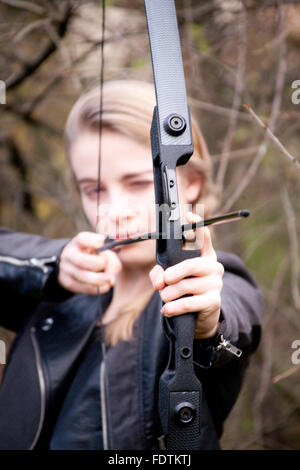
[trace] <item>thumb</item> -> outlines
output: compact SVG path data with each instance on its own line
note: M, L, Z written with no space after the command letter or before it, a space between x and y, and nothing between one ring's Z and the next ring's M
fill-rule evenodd
M212 243L211 234L208 227L199 227L194 230L196 237L197 246L201 251L201 256L211 256L217 258L214 248ZM187 218L190 223L194 223L203 220L199 215L192 212L187 212Z
M190 236L186 237L188 241L190 241L194 243L196 242L197 248L201 250L203 246L204 242L204 227L199 227L187 232L187 234L192 234L195 236L191 237ZM199 222L203 220L201 216L195 213L191 212L187 212L186 216L187 218L188 223L195 223Z
M201 256L208 256L217 259L217 256L215 251L213 247L210 230L209 229L208 227L204 227L203 229L204 233L203 248L202 246L201 252Z

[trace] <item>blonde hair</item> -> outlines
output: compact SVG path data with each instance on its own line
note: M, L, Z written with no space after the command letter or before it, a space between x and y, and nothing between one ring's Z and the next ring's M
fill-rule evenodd
M153 110L156 103L153 84L132 80L117 80L104 83L102 99L103 99L102 128L112 130L126 135L150 146L150 129L152 121ZM100 124L100 87L95 87L80 97L74 105L68 117L64 134L66 153L69 159L73 143L83 130L99 132ZM217 204L217 198L212 179L212 164L205 141L192 113L191 118L194 147L194 153L186 166L182 167L185 171L191 171L198 173L202 181L200 194L194 204L200 203L204 205L205 216L210 216ZM123 306L122 310L115 320L106 326L106 339L108 343L114 345L120 340L129 340L131 335L134 322L137 317L151 297L153 290L145 293L131 303Z

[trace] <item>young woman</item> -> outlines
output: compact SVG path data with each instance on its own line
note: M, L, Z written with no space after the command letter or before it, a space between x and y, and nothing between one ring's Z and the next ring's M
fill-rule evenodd
M158 380L168 360L168 344L162 328L162 318L197 311L194 341L195 371L202 383L204 393L199 447L203 449L218 449L223 423L238 395L249 357L259 343L262 298L255 282L238 257L229 253L215 252L208 228L197 230L197 240L201 242L201 255L164 270L155 262L155 240L150 240L98 253L107 236L120 239L154 230L155 211L151 153L149 135L154 104L153 85L139 82L117 81L105 83L102 123L100 195L98 186L99 134L99 91L95 89L84 95L76 102L70 113L65 130L66 153L75 184L92 231L81 232L71 240L49 240L24 234L15 234L3 229L1 235L0 280L7 306L1 313L1 324L17 332L0 391L0 449L102 449L106 447L109 434L110 449L157 449L162 433L157 410ZM198 203L203 204L205 217L210 215L216 204L211 177L211 162L200 130L192 118L195 152L188 164L177 169L181 208L186 204L194 211ZM244 351L240 358L218 349L219 333ZM108 399L104 401L104 361ZM103 328L106 347L105 357L101 346Z

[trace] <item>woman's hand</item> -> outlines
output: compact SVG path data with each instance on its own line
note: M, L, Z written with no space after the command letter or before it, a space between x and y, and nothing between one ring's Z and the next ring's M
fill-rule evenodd
M154 288L160 292L161 299L165 303L160 312L169 317L191 312L198 312L196 321L195 334L195 338L200 339L208 338L214 336L217 332L221 306L221 299L222 279L224 272L224 268L222 264L217 261L217 257L213 247L210 232L207 226L196 230L196 237L199 241L200 233L204 235L201 250L201 256L185 260L175 265L164 270L161 266L157 265L152 269L149 275ZM190 297L179 298L186 294Z
M60 258L58 280L61 286L70 291L76 293L81 293L94 295L108 292L114 284L116 274L121 270L121 263L117 255L113 252L109 250L97 254L97 250L103 246L104 242L104 236L102 235L90 232L80 232L66 245L61 254Z

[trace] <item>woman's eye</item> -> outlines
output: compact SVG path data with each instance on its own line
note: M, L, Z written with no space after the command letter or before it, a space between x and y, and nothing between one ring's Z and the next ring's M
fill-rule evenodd
M96 195L100 192L102 192L102 188L97 186L94 186L92 187L83 188L81 191L87 196L89 197L98 196Z
M139 187L143 188L141 187L146 187L153 184L153 181L143 180L145 181L138 181L131 183L131 186L139 188Z

